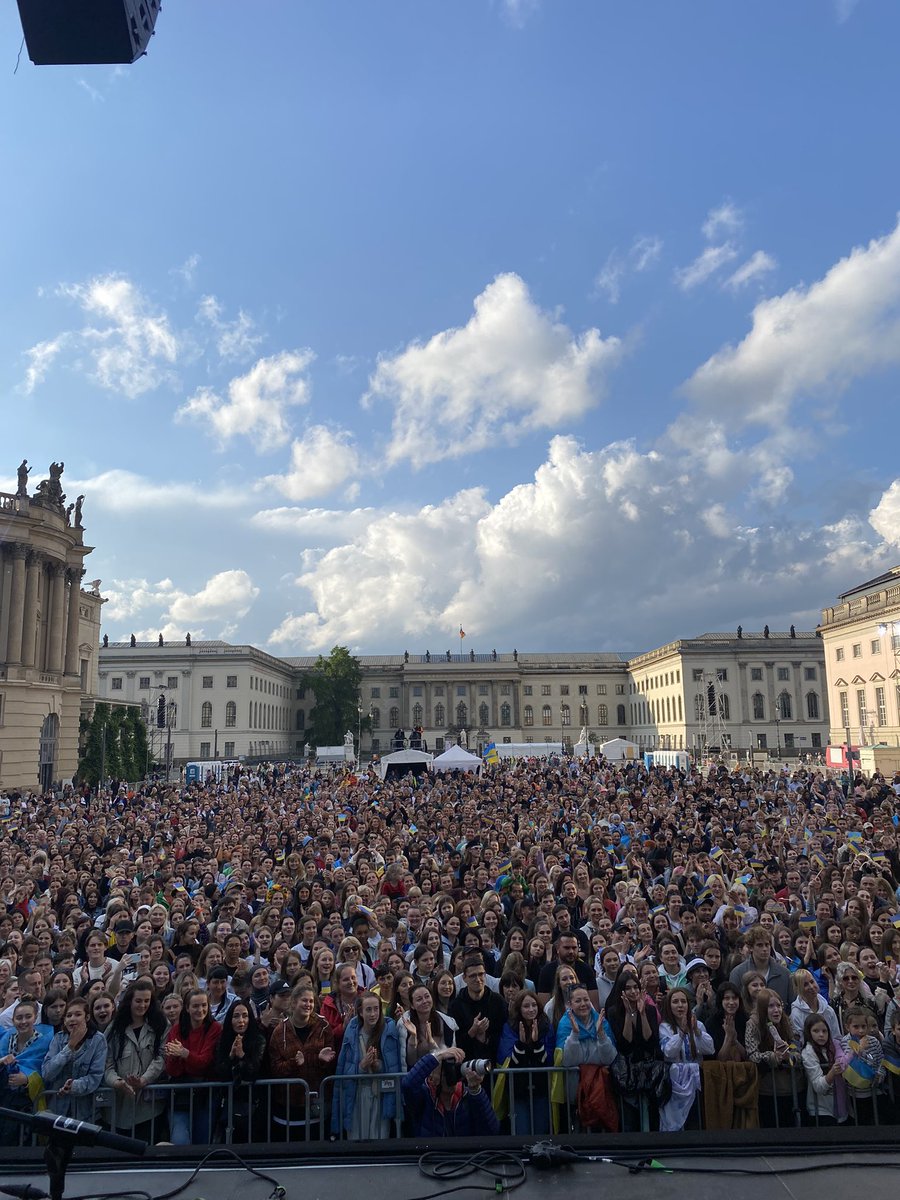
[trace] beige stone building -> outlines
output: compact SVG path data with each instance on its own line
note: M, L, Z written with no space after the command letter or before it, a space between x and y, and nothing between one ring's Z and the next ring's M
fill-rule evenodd
M439 653L363 656L359 716L371 718L371 730L362 735L363 755L389 751L393 730L421 725L430 750L440 751L465 728L470 749L492 741L574 744L584 726L596 744L623 735L647 749L778 749L790 756L824 747L829 729L822 643L814 633L705 634L632 657L614 653ZM275 756L302 753L315 697L299 683L315 658L277 658L251 646L186 641L178 644L115 642L101 648L99 695L108 702L142 702L151 719L160 694L178 704L172 732L175 762L247 755ZM710 715L710 680L715 681Z
M73 776L77 765L80 715L91 710L96 692L101 599L98 589L82 590L83 561L93 548L84 544L82 497L67 506L61 485L62 464L51 464L50 476L29 496L26 463L19 467L19 484L16 494L0 493L0 765L0 789L36 789Z
M837 605L823 610L820 631L824 647L831 719L831 741L835 746L848 743L861 748L879 746L900 747L900 569L899 565L841 594Z

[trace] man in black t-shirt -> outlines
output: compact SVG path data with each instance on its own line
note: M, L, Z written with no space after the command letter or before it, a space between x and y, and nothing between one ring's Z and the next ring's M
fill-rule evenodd
M556 959L546 964L541 970L538 980L538 1003L542 1008L550 998L556 977L557 968L561 965L570 966L575 972L580 982L588 989L593 1007L598 1008L597 982L592 968L578 957L579 949L579 941L574 931L559 934L555 945Z
M463 988L451 1003L449 1014L457 1023L456 1045L464 1050L466 1059L486 1058L496 1065L500 1037L507 1015L506 1006L500 996L486 987L486 972L483 957L480 953L466 956L463 966Z

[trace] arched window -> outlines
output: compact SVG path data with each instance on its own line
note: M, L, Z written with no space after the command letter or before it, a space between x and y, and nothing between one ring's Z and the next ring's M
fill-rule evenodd
M511 706L507 703L501 704L500 715L500 722L501 726L510 726L511 722Z
M752 709L753 719L760 720L765 720L765 699L762 693L757 692L752 695Z
M729 697L723 693L720 698L721 708L721 715L724 720L730 720L730 704Z
M394 706L390 708L389 721L389 725L391 729L395 729L399 727L400 721L400 712L399 707Z
M208 701L202 704L201 711L201 728L212 728L212 703Z
M370 716L371 724L374 729L380 728L381 724L380 708L376 707L372 707Z
M529 705L524 706L523 719L525 727L530 727L534 725L534 716L533 707Z
M296 729L299 731L305 729L305 714L304 710L297 710L296 715Z
M817 694L813 692L808 692L806 698L807 718L811 720L818 720L820 717L820 712L819 699Z
M225 713L225 723L226 727L236 727L236 704L234 701L230 701L226 704Z
M550 705L544 705L542 709L542 722L544 726L548 726L552 725L552 711Z
M478 712L480 725L483 727L488 726L490 717L488 703L482 702L479 706Z
M456 707L456 722L459 727L466 727L468 724L468 712L467 705L463 702L459 702Z
M783 691L778 698L779 715L782 720L788 720L792 719L792 700L790 695L787 691Z
M423 708L420 703L416 703L413 707L412 714L413 726L421 726L423 721Z
M618 725L626 725L626 709L624 704L619 704L617 707L617 721Z
M605 704L598 704L598 725L603 726L608 725L608 706Z
M434 715L435 726L442 729L445 725L446 719L446 712L444 704L439 703L435 706Z
M571 724L571 712L569 704L561 704L561 723L563 727L570 726Z

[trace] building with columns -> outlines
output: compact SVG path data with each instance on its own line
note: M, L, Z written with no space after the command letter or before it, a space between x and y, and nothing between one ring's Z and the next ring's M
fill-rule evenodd
M900 566L896 566L876 577L860 584L838 596L838 604L823 610L819 629L824 647L831 719L831 742L836 746L849 744L855 748L882 746L900 747ZM865 769L868 755L862 759Z
M90 711L96 687L101 600L98 590L86 592L81 589L85 558L93 548L84 544L81 498L66 507L61 482L63 464L52 463L48 477L29 496L27 463L20 465L17 493L0 493L0 788L45 788L59 779L71 778L77 766L81 708Z
M813 632L749 633L739 630L734 634L705 634L637 655L598 652L520 653L438 653L360 656L362 675L359 716L371 718L371 730L362 734L363 755L389 751L393 731L421 725L430 750L440 751L465 728L470 749L492 741L574 744L585 726L596 743L625 735L644 749L697 749L719 743L724 750L780 750L788 756L816 752L827 743L829 725L822 642ZM149 717L161 694L178 703L172 732L175 762L247 755L270 757L303 753L315 697L300 681L315 664L314 657L275 657L254 647L185 639L184 643L108 643L100 649L99 696L112 703L142 703ZM708 680L715 679L715 708L722 720L710 722Z

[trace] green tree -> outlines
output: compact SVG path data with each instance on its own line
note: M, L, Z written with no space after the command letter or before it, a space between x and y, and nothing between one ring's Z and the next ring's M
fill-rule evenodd
M148 746L147 727L138 709L130 708L128 714L128 721L131 727L134 775L128 777L135 781L143 779L147 773L148 759Z
M310 723L306 730L306 739L312 746L339 745L347 731L356 732L359 721L360 688L362 673L360 662L344 646L334 646L328 657L319 656L313 668L302 677L301 684L314 692L316 702L310 714ZM369 728L369 718L365 718L361 723L363 729Z
M78 766L78 776L93 787L98 783L101 771L103 751L102 745L109 714L109 705L97 702L88 725L83 754Z
M125 718L125 709L118 706L110 710L107 724L106 755L104 779L121 779L125 777L121 733Z

